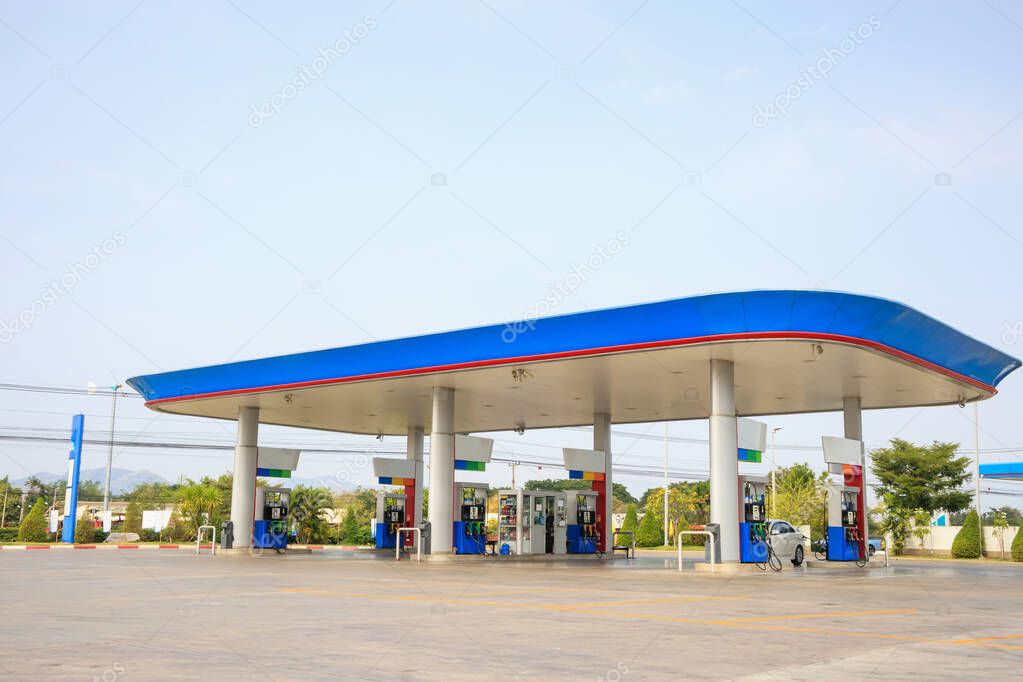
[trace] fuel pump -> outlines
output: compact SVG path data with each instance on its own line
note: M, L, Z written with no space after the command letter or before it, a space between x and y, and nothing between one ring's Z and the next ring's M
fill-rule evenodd
M748 476L738 476L741 509L740 510L740 563L763 563L768 558L767 539L767 524L765 500L767 483L766 477Z
M596 553L600 535L596 521L598 493L594 491L568 491L568 516L569 524L567 530L567 552L574 554Z
M254 521L253 530L253 548L260 549L273 549L280 552L286 549L288 537L290 518L290 489L257 487L255 497Z
M828 487L828 531L827 560L832 561L858 561L862 560L863 542L863 531L859 523L858 497L860 492L859 488L831 483Z
M486 549L486 506L488 485L481 483L455 483L455 518L453 526L453 545L456 554L484 554Z
M386 492L378 492L377 497L375 532L375 546L379 549L395 549L397 541L398 529L405 526L406 503L407 499L405 494Z

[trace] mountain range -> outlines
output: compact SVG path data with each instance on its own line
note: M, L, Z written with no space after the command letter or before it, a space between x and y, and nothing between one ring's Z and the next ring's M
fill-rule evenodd
M166 479L148 470L130 470L115 467L111 469L111 490L114 495L122 494L130 491L140 484L153 482L162 483L169 483ZM94 481L102 485L105 478L105 468L95 468L91 469L83 469L80 473L80 481ZM48 484L66 480L66 474L57 474L49 472L37 472L32 475L44 483ZM14 487L22 487L30 476L10 481Z

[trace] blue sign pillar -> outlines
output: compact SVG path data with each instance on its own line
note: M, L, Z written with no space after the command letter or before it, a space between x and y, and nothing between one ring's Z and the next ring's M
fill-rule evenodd
M62 543L74 543L77 515L77 504L82 445L84 428L84 415L78 414L72 417L71 448L69 455L67 484L65 494L65 500L62 537Z

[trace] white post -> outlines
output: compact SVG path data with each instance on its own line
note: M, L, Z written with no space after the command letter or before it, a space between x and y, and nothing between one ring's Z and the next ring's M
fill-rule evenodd
M712 522L720 524L720 550L722 563L733 563L739 561L739 499L738 482L737 427L734 396L734 363L728 360L712 359L710 363L710 399L711 407L709 421L710 459L710 517Z
M609 414L595 414L593 430L593 450L605 452L605 506L603 510L605 540L605 551L610 555L614 544L613 539L613 523L612 519L613 505L612 457L611 450L611 420Z
M251 546L253 534L253 517L258 450L257 452L259 416L259 407L239 407L238 426L234 463L231 505L231 520L233 524L234 540L233 546L237 548L247 548Z
M412 517L408 521L408 525L418 528L422 521L424 478L423 456L424 446L424 428L420 426L409 426L407 440L407 459L415 462L415 502L412 511Z
M446 387L434 387L430 449L430 493L429 518L431 525L431 551L435 554L450 554L453 549L453 501L455 441L454 426L454 389Z
M668 439L669 437L668 424L666 421L664 424L664 545L669 546L669 523L668 519L669 511L669 484L668 477L669 443Z
M861 397L844 397L843 402L844 436L848 439L858 440L863 444ZM867 490L866 486L867 474L865 443L861 453L861 486L864 509L860 510L862 521L862 528L863 556L869 558L869 533L867 525Z

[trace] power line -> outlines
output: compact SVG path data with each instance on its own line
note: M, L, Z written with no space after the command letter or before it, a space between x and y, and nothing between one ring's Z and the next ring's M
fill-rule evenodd
M0 383L0 390L23 392L69 395L100 396L113 396L115 392L110 388L89 388L8 383ZM116 393L122 397L141 398L138 394L125 391L119 389Z

